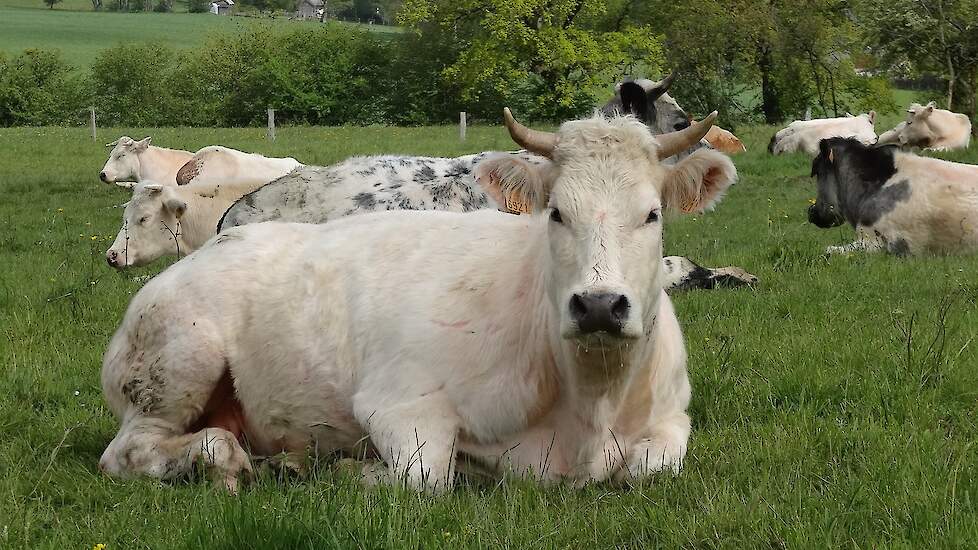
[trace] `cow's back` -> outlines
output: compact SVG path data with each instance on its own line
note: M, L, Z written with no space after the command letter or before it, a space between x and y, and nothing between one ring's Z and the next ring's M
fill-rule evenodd
M465 212L492 206L489 196L476 184L473 173L475 164L488 154L483 153L453 158L395 156L357 157L327 167L303 166L243 197L228 209L218 226L218 231L237 226L273 220L307 223L322 223L349 215L388 210L438 210Z

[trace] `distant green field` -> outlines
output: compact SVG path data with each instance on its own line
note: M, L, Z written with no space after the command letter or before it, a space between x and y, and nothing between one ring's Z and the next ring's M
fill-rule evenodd
M67 0L52 10L44 8L42 0L0 0L0 51L13 55L27 48L58 49L67 61L79 69L89 66L101 50L121 43L156 42L175 48L189 48L199 45L208 34L215 31L240 31L262 24L281 26L319 24L313 21L292 21L285 19L216 16L208 14L170 13L135 13L93 12L89 0ZM398 32L395 28L376 25L370 26L360 25L376 32Z

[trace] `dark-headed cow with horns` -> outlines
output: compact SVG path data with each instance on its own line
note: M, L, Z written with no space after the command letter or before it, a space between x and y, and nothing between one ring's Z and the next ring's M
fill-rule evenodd
M163 479L184 476L199 461L232 491L251 466L250 455L288 454L296 459L311 448L372 458L389 479L419 490L439 492L452 487L458 455L496 472L511 471L543 480L591 481L646 477L665 469L680 469L691 427L686 411L690 396L683 336L662 282L663 210L699 212L714 205L737 175L729 158L704 149L669 167L661 162L702 139L716 115L683 130L656 137L634 117L597 117L564 123L556 133L537 132L518 124L506 110L506 123L515 142L545 158L539 165L504 157L508 188L489 188L490 195L516 191L537 206L531 215L515 216L490 210L465 214L435 211L397 211L353 216L323 225L273 222L230 228L150 281L133 299L103 358L102 384L106 400L123 425L100 459L100 469L113 476L147 475Z
M857 241L846 245L828 247L826 253L871 252L885 251L899 255L969 253L978 252L978 167L905 153L892 146L877 147L865 145L852 138L833 138L820 141L820 152L813 162L811 175L818 180L817 199L808 212L810 222L822 228L834 227L847 222L856 229Z

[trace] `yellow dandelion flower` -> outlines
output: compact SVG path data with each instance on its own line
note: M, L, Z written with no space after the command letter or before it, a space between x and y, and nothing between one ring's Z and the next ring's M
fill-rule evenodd
M63 213L64 211L64 209L62 208L58 208L57 211L59 213Z
M97 235L92 235L91 238L92 241L96 241L98 237Z
M808 200L808 201L810 205L815 205L816 203L816 199L812 198Z
M102 543L98 543L93 546L93 550L106 550L107 546L106 545Z

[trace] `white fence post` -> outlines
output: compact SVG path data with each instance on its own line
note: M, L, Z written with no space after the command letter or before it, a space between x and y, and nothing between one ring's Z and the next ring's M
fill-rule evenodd
M460 133L460 140L465 142L466 137L467 121L467 117L466 112L462 111L464 112L460 112L460 123L459 121L460 127L459 129Z
M268 108L267 111L268 121L267 138L272 141L276 140L275 139L275 112L273 108Z
M93 141L97 141L97 136L96 115L96 111L94 106L90 106L90 120L91 132Z

